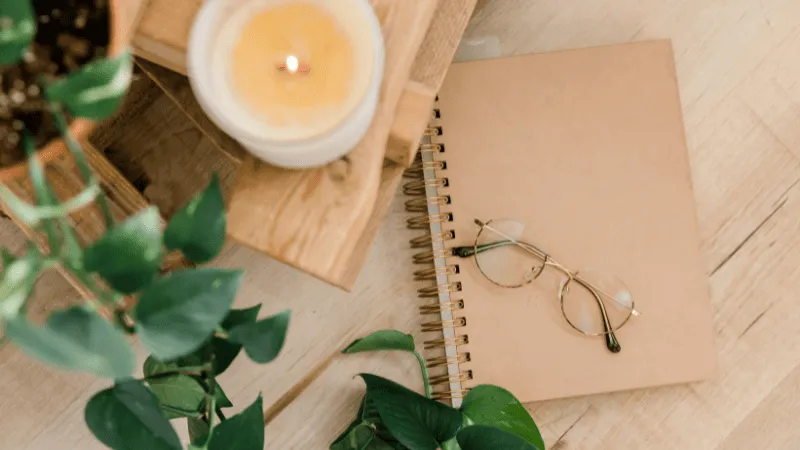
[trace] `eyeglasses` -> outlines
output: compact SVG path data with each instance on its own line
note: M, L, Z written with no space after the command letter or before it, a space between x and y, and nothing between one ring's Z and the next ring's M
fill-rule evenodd
M545 252L525 240L525 224L512 220L491 220L485 223L476 218L475 222L480 228L473 246L456 247L452 249L454 255L464 258L474 257L481 273L491 282L501 287L518 288L532 283L549 267L555 269L564 276L558 294L562 315L571 327L583 334L591 336L604 336L608 350L614 353L622 351L614 332L626 324L631 317L641 315L635 308L630 291L616 276L598 271L572 271L556 261Z

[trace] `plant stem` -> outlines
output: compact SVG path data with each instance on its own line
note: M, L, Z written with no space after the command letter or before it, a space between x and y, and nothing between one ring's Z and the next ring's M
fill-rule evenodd
M35 193L35 199L38 206L44 206L48 207L57 204L56 197L53 193L47 181L44 169L35 151L33 139L29 133L25 131L23 136L24 144L28 160L29 174ZM54 221L48 219L43 221L43 226L48 239L49 247L49 253L52 255L60 255L61 249L59 244Z
M136 333L135 327L129 323L128 318L126 311L120 309L114 310L114 316L118 325L124 330L127 334L132 335Z
M166 405L159 405L163 410L177 414L186 416L198 419L202 416L198 411L191 411Z
M77 264L77 261L80 261L83 250L78 242L78 239L67 217L62 217L57 220L61 233L63 241L62 248L62 258L73 262L70 264Z
M217 326L217 327L215 331L215 336L226 340L230 337L229 336L228 332L223 328L221 326Z
M432 398L432 394L433 394L428 371L425 360L424 359L419 352L415 351L413 352L419 363L423 380L425 390L425 394L427 398Z
M216 414L220 420L220 422L225 422L223 421L227 420L221 408L217 406L215 409Z
M51 257L43 260L41 268L42 272L43 272L58 265L60 261L59 260L58 258Z
M217 385L213 366L208 375L209 390L207 396L207 401L208 401L206 410L208 414L209 433L204 447L210 446L212 435L213 437L215 411L217 410L216 401L216 389ZM212 358L212 365L213 363L213 356Z
M48 239L49 253L51 255L56 256L60 255L61 251L61 247L59 243L53 219L45 219L42 223L46 235Z
M87 273L84 269L73 261L63 260L62 262L63 267L81 283L86 288L97 297L96 299L102 304L109 306L115 306L124 298L121 294L103 289L96 283L91 274Z
M211 370L211 365L206 365L202 366L196 366L182 367L175 370L167 371L158 373L144 378L143 380L146 381L165 378L178 375L202 375Z
M86 159L85 155L81 146L74 139L70 133L60 105L51 103L51 109L55 122L74 158L77 166L82 175L87 186L98 184L94 177L92 170ZM99 192L96 200L101 209L108 229L115 225L107 199L103 190L99 188Z
M98 185L94 184L89 186L74 197L65 202L55 206L36 206L22 200L8 188L0 184L0 198L15 216L28 225L37 225L41 220L48 219L54 219L65 217L75 211L79 210L88 205L98 196L101 191Z

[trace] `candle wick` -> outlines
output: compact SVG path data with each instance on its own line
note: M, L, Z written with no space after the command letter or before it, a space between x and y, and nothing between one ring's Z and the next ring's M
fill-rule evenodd
M301 63L299 59L294 55L289 55L282 64L278 65L278 71L286 72L291 75L306 75L310 73L311 69L309 65Z
M286 58L286 65L290 73L296 73L299 67L299 61L297 57L293 55L291 55Z

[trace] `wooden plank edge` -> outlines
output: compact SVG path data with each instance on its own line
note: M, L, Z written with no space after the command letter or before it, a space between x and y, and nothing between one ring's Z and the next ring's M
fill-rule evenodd
M134 54L138 57L148 60L182 74L186 75L187 58L185 50L172 47L140 33L134 37L132 43Z
M406 87L399 103L396 117L387 144L386 158L404 167L410 167L418 150L424 129L431 120L431 115L437 91L417 82L411 81Z
M405 168L386 159L381 176L381 180L378 190L378 195L372 213L357 245L353 251L347 263L347 269L340 279L335 281L338 286L347 291L351 291L355 285L368 256L374 240L389 211L402 179Z

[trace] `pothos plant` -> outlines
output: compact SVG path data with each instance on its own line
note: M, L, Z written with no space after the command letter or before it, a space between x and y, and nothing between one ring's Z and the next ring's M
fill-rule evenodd
M390 380L371 374L360 374L366 385L366 391L355 419L350 425L330 446L331 450L544 450L545 446L536 424L523 406L509 391L493 385L481 385L471 389L464 399L460 408L456 409L435 400L425 361L416 350L413 337L395 330L382 330L355 341L344 350L344 354L390 350L410 352L419 362L424 387L425 395L420 394Z
M222 193L216 176L208 187L175 214L162 234L160 214L151 207L120 223L114 221L106 199L80 145L70 136L65 116L101 119L117 109L130 82L131 56L129 51L117 57L96 60L44 87L46 104L85 182L85 189L71 199L60 202L47 180L31 139L31 130L23 130L30 180L36 195L36 204L28 203L0 184L0 200L8 212L32 229L46 236L46 251L30 240L22 256L1 249L3 270L0 279L0 314L6 337L30 357L62 369L87 372L114 382L112 386L95 394L85 406L85 423L100 442L115 450L180 450L184 447L169 420L187 417L191 450L261 450L264 446L263 408L260 396L239 414L227 419L223 409L233 406L217 380L242 350L256 363L265 364L275 359L282 348L289 322L289 311L259 320L259 306L242 310L231 309L244 272L207 267L159 274L164 252L178 249L192 263L206 263L218 255L224 243L226 224ZM35 323L27 316L27 303L38 278L46 271L58 268L70 274L92 295L85 303L52 313L43 325ZM35 32L35 21L21 13L31 12L25 1L3 1L0 13L10 14L12 21L0 30L0 60L6 65L21 57ZM97 241L85 247L80 245L69 215L96 202L103 212L108 230ZM136 361L131 341L133 335L151 354L144 363L142 377L134 377Z

